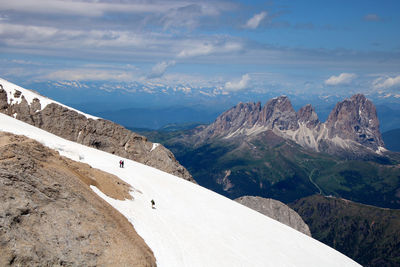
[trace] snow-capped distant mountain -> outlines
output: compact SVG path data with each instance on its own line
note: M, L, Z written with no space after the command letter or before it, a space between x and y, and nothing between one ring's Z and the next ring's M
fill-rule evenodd
M33 104L37 106L36 110L42 110L48 105L53 103L77 112L83 115L88 118L96 120L99 118L80 111L62 104L49 98L43 96L31 90L28 90L19 86L9 82L1 78L0 79L0 88L6 92L7 96L7 103L10 105L20 104L25 98L26 102L31 105Z
M218 114L230 108L239 102L257 102L266 103L269 99L285 94L292 100L293 107L297 110L307 104L314 106L320 120L325 121L336 103L361 91L355 89L343 91L332 90L328 92L324 91L312 92L306 90L302 91L294 91L289 88L282 89L274 88L250 88L239 91L228 91L220 84L205 84L201 86L182 82L176 82L172 84L166 84L159 82L150 82L84 81L32 81L21 83L27 88L31 88L42 94L80 110L89 113L115 120L122 116L114 114L119 111L123 116L127 111L122 110L136 108L153 109L177 107L185 107L193 109L197 113L196 122L211 123L217 116L210 120L209 113ZM381 127L383 131L398 128L400 109L400 102L399 93L394 90L369 91L364 92L365 96L377 105L379 119L382 123ZM170 123L177 123L194 122L186 120L176 120L172 117L159 123L156 117L147 117L145 118L136 118L118 121L128 127L156 129ZM209 112L203 118L204 110ZM108 112L115 113L108 118ZM392 110L386 113L386 108L390 108Z
M133 200L120 201L106 196L96 188L91 187L97 193L125 216L126 216L153 251L159 266L322 266L361 266L352 260L331 248L291 228L195 184L188 182L166 173L125 158L125 168L121 169L118 165L120 157L66 140L6 115L0 113L0 130L17 134L21 134L38 141L46 146L56 150L62 155L115 175L132 186L132 192ZM153 198L156 203L156 208L152 210L150 202Z

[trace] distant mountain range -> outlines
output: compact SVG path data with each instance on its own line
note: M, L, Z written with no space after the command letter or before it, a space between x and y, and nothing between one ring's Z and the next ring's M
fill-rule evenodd
M150 139L164 144L175 154L177 158L192 174L198 183L231 198L235 198L245 195L251 195L274 198L287 203L317 193L336 196L367 204L396 208L400 208L400 199L398 191L400 186L400 170L394 166L399 162L399 155L386 150L379 129L379 122L374 105L362 95L356 95L336 104L325 123L321 123L313 107L307 104L296 113L288 98L283 96L269 100L263 107L258 103L241 103L223 113L211 124L198 127L192 130L152 134L148 132L146 134Z
M381 134L379 130L379 122L374 104L362 95L356 95L337 103L332 108L325 123L320 121L315 110L311 105L307 105L295 112L288 98L284 96L269 100L262 108L261 103L240 103L223 113L212 124L199 126L195 129L171 131L148 131L144 133L151 140L160 142L173 151L180 163L186 167L199 184L233 199L248 195L277 199L288 204L297 211L309 226L313 237L335 248L366 266L397 266L400 241L397 237L400 231L398 210L391 210L400 208L400 154L384 149L384 140L389 142L387 148L392 148L392 144L397 142L398 131ZM255 196L253 207L262 207L266 205Z
M324 122L337 102L356 93L357 91L333 94L329 92L315 93L306 91L302 92L285 92L270 88L259 90L228 91L216 83L200 86L196 86L187 83L175 82L170 85L153 82L116 82L94 81L89 82L69 81L25 82L21 83L27 88L33 89L44 95L82 111L109 119L121 119L124 126L128 127L158 129L166 124L191 122L210 123L221 113L239 102L266 101L274 97L285 94L292 100L293 107L297 110L308 104L312 104L318 114L320 121ZM382 132L400 127L400 97L396 92L380 91L368 93L367 97L376 104ZM194 119L187 118L178 113L173 112L177 107L185 109ZM171 116L160 119L155 110L170 112ZM138 117L135 112L144 114L143 118ZM126 113L132 115L127 117Z

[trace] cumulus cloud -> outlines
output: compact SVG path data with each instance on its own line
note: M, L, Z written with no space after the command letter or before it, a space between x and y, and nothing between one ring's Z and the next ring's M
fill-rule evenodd
M247 28L252 29L256 29L259 25L261 22L261 21L265 19L267 15L267 12L263 11L263 12L256 14L251 18L248 20L244 27Z
M173 61L163 61L158 63L153 67L151 72L147 77L147 78L152 79L162 77L166 71L168 67L172 66L176 64L176 61L172 60Z
M376 14L368 14L364 16L364 20L367 21L381 21L381 18Z
M244 89L247 88L250 81L250 77L249 74L246 74L242 76L240 81L238 81L226 82L224 88L229 91L239 91Z
M350 73L342 73L338 76L331 76L329 79L325 80L325 84L328 85L341 85L350 84L357 76L356 74Z
M376 89L387 89L395 87L400 87L400 75L399 75L395 77L380 77L373 81L373 87Z

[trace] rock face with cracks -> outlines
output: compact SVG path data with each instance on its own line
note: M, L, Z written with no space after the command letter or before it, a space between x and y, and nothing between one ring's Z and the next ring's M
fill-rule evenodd
M115 176L90 167L89 165L76 162L60 156L58 153L26 137L0 132L0 255L0 266L152 266L156 266L155 259L151 250L137 234L128 220L95 194L88 186L93 185L97 187L110 197L121 199L131 198L129 185L120 180Z

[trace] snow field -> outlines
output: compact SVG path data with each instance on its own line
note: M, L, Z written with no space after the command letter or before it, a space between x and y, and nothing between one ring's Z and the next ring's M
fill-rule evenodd
M341 266L361 266L349 258L329 247L293 229L211 191L177 177L125 158L125 168L119 168L120 157L66 140L0 113L0 130L26 136L36 140L48 147L57 150L60 154L77 161L87 163L93 167L114 174L132 186L132 192L133 200L119 201L106 196L94 186L90 188L124 215L133 225L135 229L153 251L157 261L158 266L252 266ZM151 209L151 199L155 199L155 209Z

